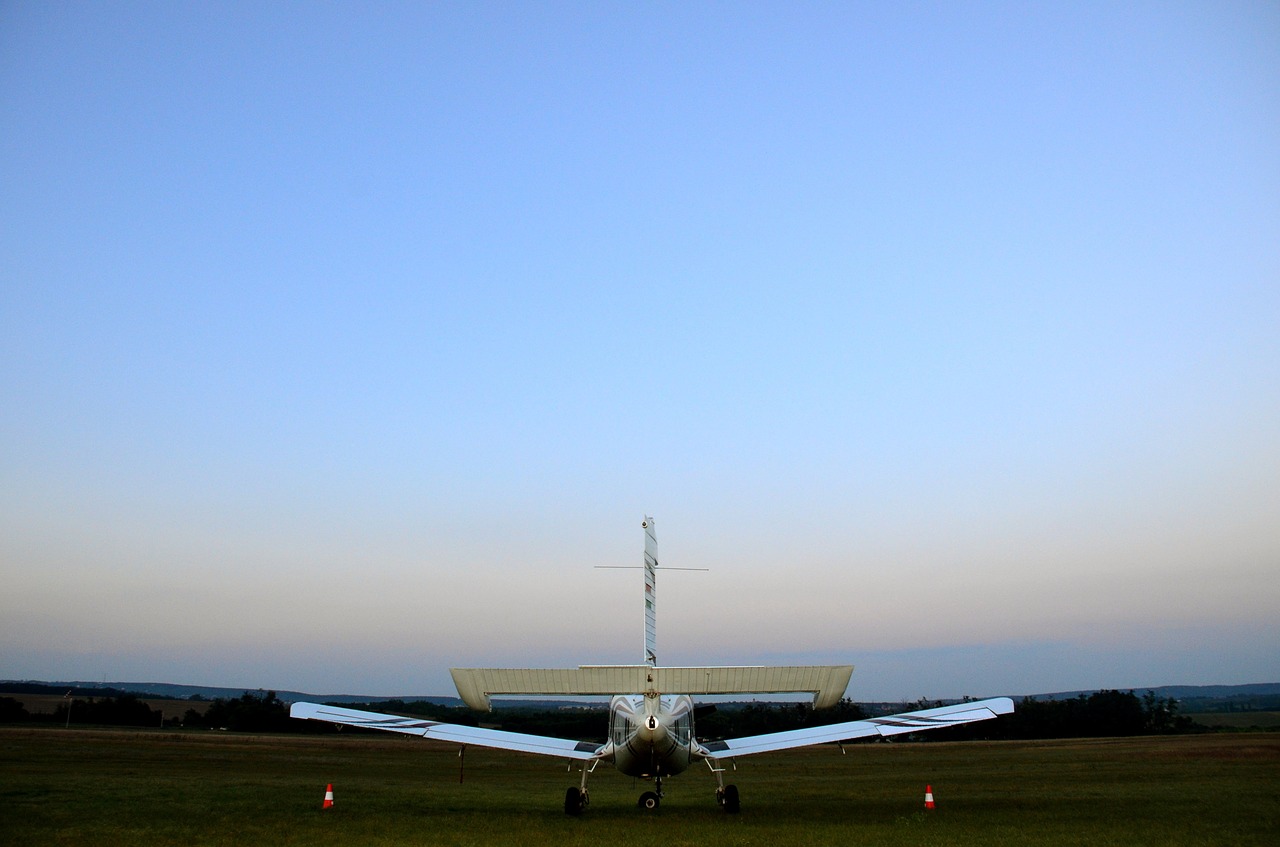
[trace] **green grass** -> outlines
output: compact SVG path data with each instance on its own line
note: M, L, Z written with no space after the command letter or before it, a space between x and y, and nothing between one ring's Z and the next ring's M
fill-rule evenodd
M803 750L741 759L732 778L742 792L743 813L725 816L713 803L714 780L704 767L669 780L660 812L645 815L634 804L645 785L601 766L591 778L592 805L581 819L562 814L563 790L577 780L556 760L469 747L464 782L460 786L457 749L397 736L258 737L213 733L0 728L0 843L43 845L482 845L722 845L827 844L924 845L1272 845L1280 843L1280 735L1252 734L1022 743L882 744ZM334 783L336 808L320 810L326 783ZM938 809L923 810L925 784L932 785Z
M1280 728L1280 712L1272 711L1245 711L1238 712L1193 713L1188 715L1195 723L1210 727L1222 727L1234 729L1271 729Z

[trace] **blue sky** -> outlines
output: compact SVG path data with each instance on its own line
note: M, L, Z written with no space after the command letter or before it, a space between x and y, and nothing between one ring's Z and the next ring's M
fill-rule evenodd
M635 662L641 651L640 578L592 566L640 564L642 515L654 514L665 565L712 568L661 579L659 657L665 664L853 662L855 699L1280 680L1280 11L1274 3L426 4L9 3L0 6L0 677L132 679L373 694L450 693L447 667Z

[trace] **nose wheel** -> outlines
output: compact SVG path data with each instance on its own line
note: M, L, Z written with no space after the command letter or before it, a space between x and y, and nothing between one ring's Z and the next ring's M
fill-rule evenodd
M662 789L662 778L660 776L654 778L654 790L645 792L641 796L638 801L638 806L647 811L654 811L658 809L663 794Z

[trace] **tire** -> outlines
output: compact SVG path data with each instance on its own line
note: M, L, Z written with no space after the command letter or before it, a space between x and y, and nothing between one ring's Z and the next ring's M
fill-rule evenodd
M582 795L578 788L571 787L566 790L564 804L564 810L566 814L573 816L577 816L581 814L583 807Z
M653 792L644 792L641 796L638 802L638 806L643 809L650 811L658 809L660 802L659 796Z
M726 813L735 814L740 811L740 803L738 790L736 785L729 785L725 787L722 799L722 804Z

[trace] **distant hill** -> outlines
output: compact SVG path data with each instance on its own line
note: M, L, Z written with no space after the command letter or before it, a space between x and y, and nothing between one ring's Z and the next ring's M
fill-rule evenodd
M0 680L0 693L43 693L63 695L69 690L78 697L105 697L127 692L155 698L182 700L196 697L208 700L237 698L247 691L264 690L148 682L23 681ZM1225 712L1267 710L1280 710L1280 683L1256 683L1258 684L1195 686L1178 685L1131 689L1141 697L1149 692L1160 698L1172 698L1180 702L1182 712ZM287 702L374 703L396 700L408 702L423 701L445 706L463 706L459 697L431 695L402 695L393 697L349 694L317 694L276 689L277 698ZM1063 700L1097 693L1095 689L1027 695L1012 695L1016 701L1032 697L1038 700ZM556 706L548 701L504 700L502 704L512 709L527 705ZM874 703L873 714L901 709L902 704ZM582 705L576 701L566 701L563 705Z
M1280 695L1280 683L1255 683L1257 684L1196 686L1180 685L1163 686L1152 688L1133 688L1134 693L1141 695L1151 692L1158 697L1173 698L1177 700L1194 699L1210 699L1257 696L1271 697ZM1097 691L1091 690L1051 693L1033 695L1038 699L1068 699L1083 695L1087 696Z

